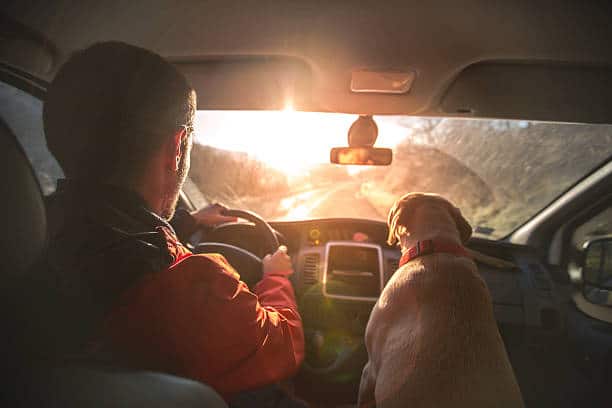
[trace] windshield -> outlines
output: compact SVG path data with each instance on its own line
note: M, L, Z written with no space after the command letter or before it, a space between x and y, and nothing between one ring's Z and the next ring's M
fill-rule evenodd
M393 201L406 192L419 191L441 194L455 203L474 227L476 235L490 239L497 239L505 236L551 202L560 194L612 155L612 125L567 124L501 120L423 118L403 116L376 116L380 134L375 146L393 148L393 163L389 166L341 166L328 163L330 147L347 145L347 131L357 115L300 112L198 111L191 169L184 191L197 206L212 202L221 202L230 207L255 211L268 220L296 220L316 218L343 217L384 220Z

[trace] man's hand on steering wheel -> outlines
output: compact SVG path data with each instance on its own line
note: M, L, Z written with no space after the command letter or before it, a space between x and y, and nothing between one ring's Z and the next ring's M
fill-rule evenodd
M223 215L223 212L228 210L228 208L218 203L212 204L190 213L193 218L196 222L199 227L213 227L225 223L238 221L236 217Z
M291 260L288 254L287 256L287 246L281 245L274 254L269 254L265 256L262 260L263 266L263 276L272 275L286 277L290 276L293 272Z

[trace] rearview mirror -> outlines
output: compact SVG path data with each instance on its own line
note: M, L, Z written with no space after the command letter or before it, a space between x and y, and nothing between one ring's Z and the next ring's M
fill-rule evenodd
M584 254L584 262L582 270L583 284L583 293L586 299L592 303L603 305L612 306L612 237L591 240L585 245Z
M337 147L330 150L330 162L335 164L348 165L377 165L382 166L391 164L392 160L392 150L387 148L361 147Z

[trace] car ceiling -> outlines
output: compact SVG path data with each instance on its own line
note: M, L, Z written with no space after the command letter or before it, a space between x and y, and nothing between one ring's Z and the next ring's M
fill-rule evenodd
M151 49L172 60L188 77L198 92L200 109L281 109L289 102L298 110L377 114L489 117L600 123L612 123L612 24L612 7L608 2L558 1L494 1L490 0L452 1L284 1L180 1L142 0L70 1L3 1L0 55L1 61L49 81L62 61L73 51L102 40L119 40ZM401 95L352 93L350 88L352 72L363 69L390 72L413 72L417 75L409 92Z

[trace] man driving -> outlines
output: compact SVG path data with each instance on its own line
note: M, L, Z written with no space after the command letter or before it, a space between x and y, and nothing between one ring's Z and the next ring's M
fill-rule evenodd
M174 214L181 187L189 170L196 96L186 79L171 64L152 52L118 42L97 43L71 56L50 84L44 106L44 126L48 146L67 175L48 202L50 238L48 261L52 279L67 306L70 317L60 346L63 354L92 356L124 365L167 372L201 381L212 386L228 400L239 392L256 389L288 378L296 372L304 357L303 330L292 287L287 277L292 273L291 261L283 246L263 259L263 278L250 290L237 273L220 254L192 254L177 238L195 230L230 220L222 215L222 206L212 206L191 214L183 214L176 220L177 232L168 221Z

